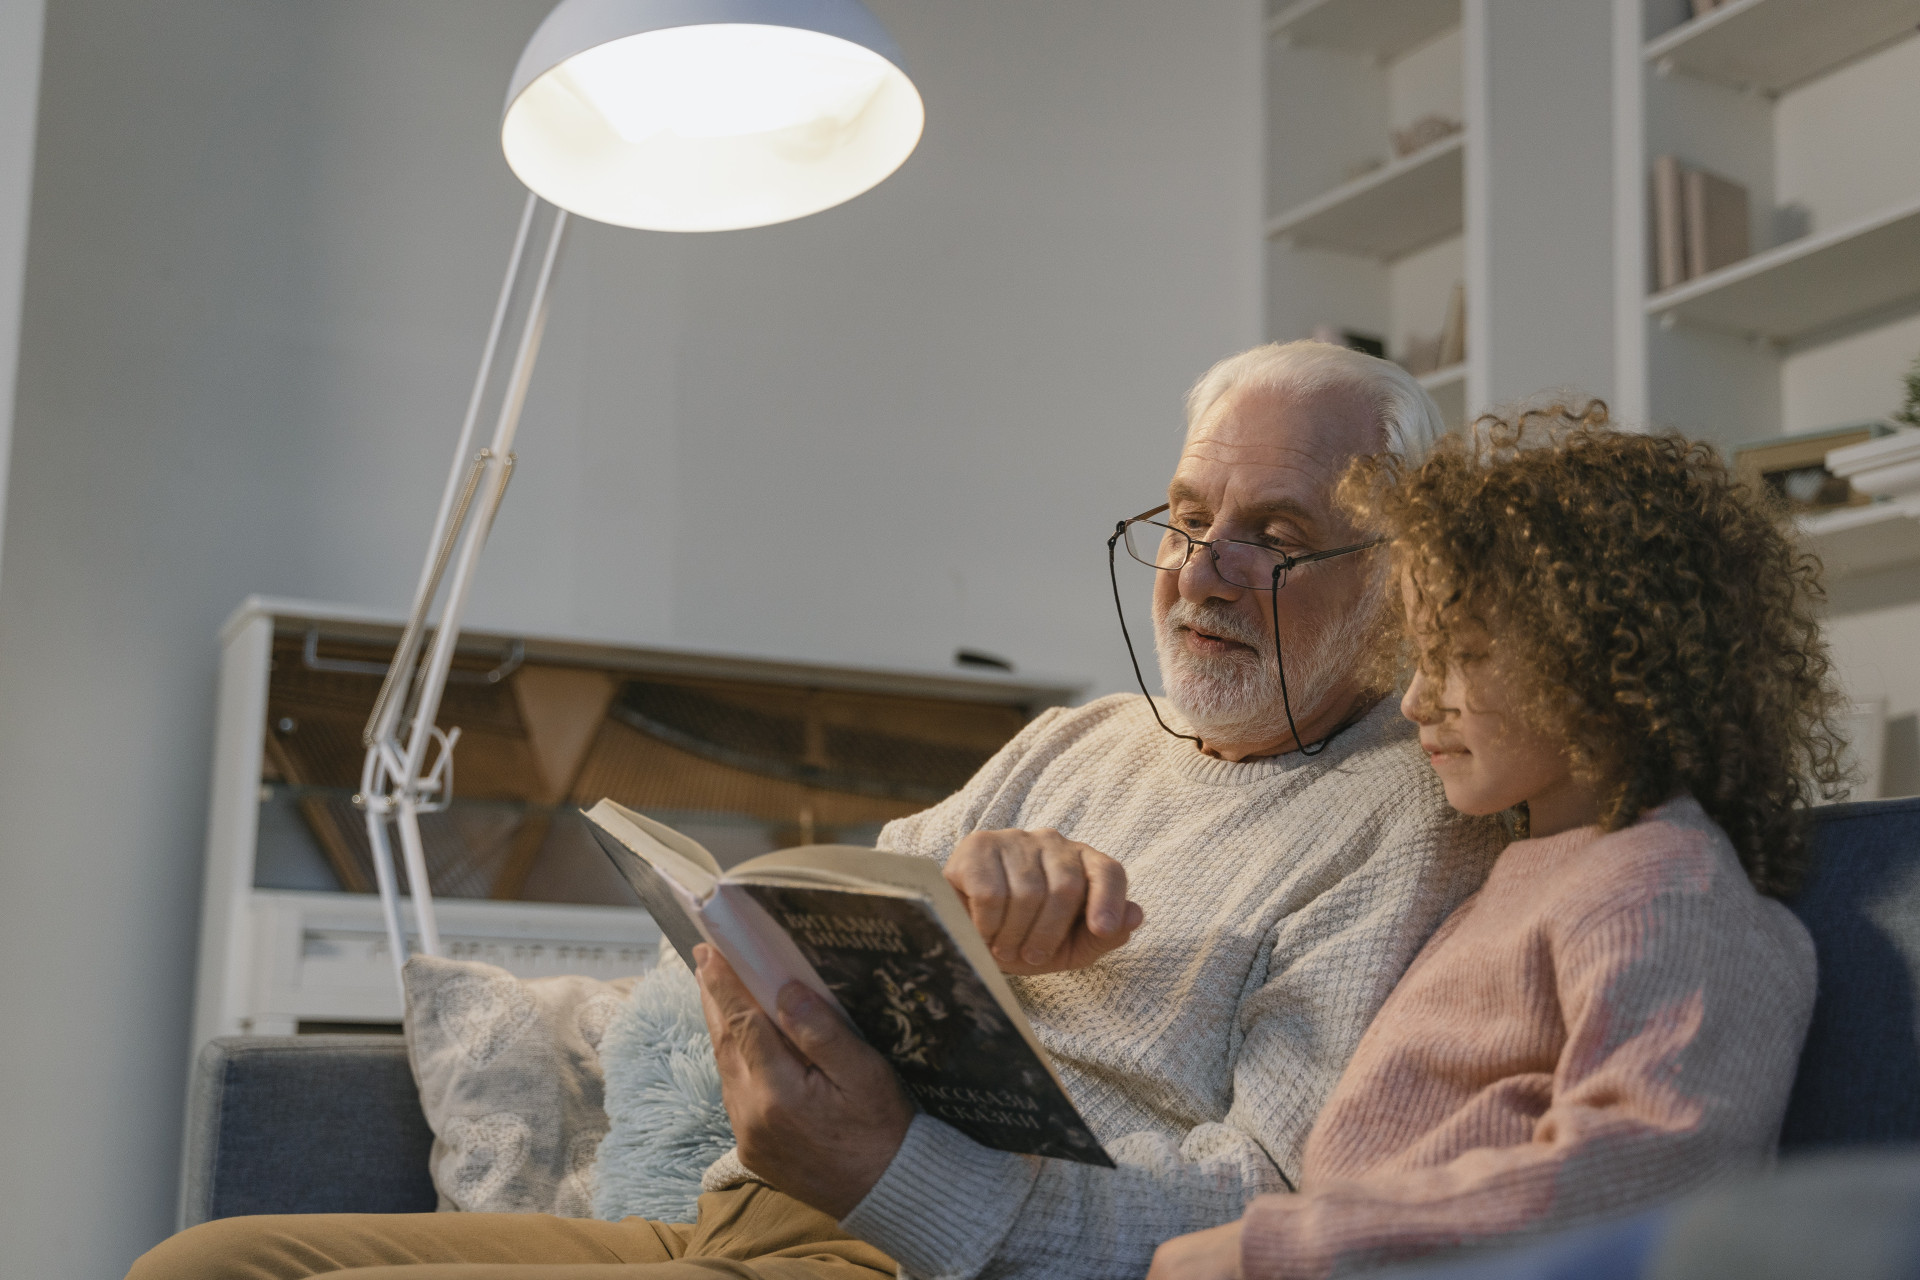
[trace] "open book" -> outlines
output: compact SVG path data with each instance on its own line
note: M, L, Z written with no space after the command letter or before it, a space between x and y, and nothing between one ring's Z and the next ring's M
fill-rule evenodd
M852 846L812 845L759 856L724 872L708 851L687 836L607 799L585 813L595 838L690 967L694 945L707 941L725 957L761 1006L771 1014L785 983L798 980L834 1003L864 1038L888 1059L921 1108L988 1147L1112 1167L1111 1160L1068 1098L990 952L940 868L930 860Z

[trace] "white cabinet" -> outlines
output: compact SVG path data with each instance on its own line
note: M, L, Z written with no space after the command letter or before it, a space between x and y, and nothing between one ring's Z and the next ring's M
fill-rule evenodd
M954 788L1037 711L1076 699L1079 688L983 674L889 672L468 631L441 718L465 730L455 754L454 806L423 824L445 953L493 963L526 977L572 972L612 978L647 966L659 933L580 828L576 807L608 795L689 829L725 862L792 843L871 840L884 820L917 810ZM359 732L399 629L398 621L300 601L249 599L224 626L193 1047L216 1035L392 1025L401 1014L353 793L360 753Z

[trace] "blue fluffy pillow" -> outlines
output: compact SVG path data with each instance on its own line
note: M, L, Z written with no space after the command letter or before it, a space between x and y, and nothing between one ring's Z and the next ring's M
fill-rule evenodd
M593 1216L611 1221L634 1215L662 1222L693 1223L701 1178L706 1168L735 1145L722 1100L720 1082L693 975L670 945L662 944L662 961L639 981L608 1024L599 1048L605 1075L605 1107L611 1125L598 1148L593 1197Z

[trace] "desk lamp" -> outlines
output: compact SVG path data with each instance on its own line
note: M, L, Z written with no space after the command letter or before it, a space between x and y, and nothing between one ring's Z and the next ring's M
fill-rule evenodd
M443 731L435 723L480 554L514 468L513 441L546 321L550 288L570 214L635 229L686 232L744 229L800 218L844 202L885 180L915 149L925 113L896 45L860 0L563 0L533 33L514 70L500 127L507 164L529 190L407 621L362 738L367 750L357 802L363 809L397 980L407 955L387 824L397 829L421 951L441 953L418 818L449 803L457 728ZM474 448L481 420L493 422L490 441ZM445 586L437 627L427 621Z

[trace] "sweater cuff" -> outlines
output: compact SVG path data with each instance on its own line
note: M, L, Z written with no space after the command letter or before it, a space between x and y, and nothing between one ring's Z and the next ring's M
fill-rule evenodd
M922 1114L915 1117L905 1139L878 1183L841 1223L842 1230L877 1247L900 1263L901 1274L928 1280L965 1280L983 1269L1013 1225L1038 1173L1037 1160L985 1147L942 1122Z
M1242 1218L1240 1249L1241 1275L1247 1280L1280 1280L1290 1274L1290 1264L1297 1262L1297 1249L1288 1248L1289 1221L1296 1218L1297 1197L1293 1195L1270 1194L1257 1197L1248 1204Z
M747 1183L764 1181L743 1165L736 1147L730 1149L704 1171L701 1182L701 1193L709 1193L727 1190Z

